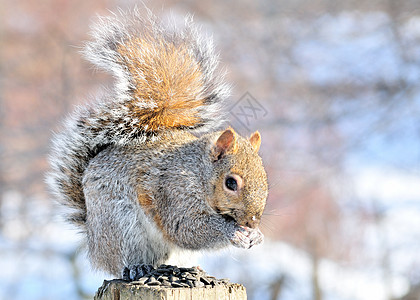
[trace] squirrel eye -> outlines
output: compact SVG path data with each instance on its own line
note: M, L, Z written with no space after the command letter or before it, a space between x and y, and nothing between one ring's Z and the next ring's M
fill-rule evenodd
M228 177L225 182L226 187L230 190L232 191L236 191L238 186L237 182L234 178L230 177Z

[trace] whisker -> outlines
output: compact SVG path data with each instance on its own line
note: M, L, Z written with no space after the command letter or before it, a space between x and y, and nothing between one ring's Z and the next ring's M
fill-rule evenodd
M285 212L286 208L290 205L287 204L285 205L279 209L275 208L276 209L270 209L269 211L265 211L263 212L263 216L284 216L291 215L291 213L287 213Z
M268 184L268 188L269 190L276 186L282 182L282 178L278 178L273 182L269 181Z
M261 221L261 225L267 226L268 225L273 226L273 228L275 224L272 220L268 219L262 219Z
M261 228L262 228L270 232L270 233L274 233L276 232L274 224L265 224L262 220L260 224Z
M263 213L264 216L282 216L286 214L272 213Z

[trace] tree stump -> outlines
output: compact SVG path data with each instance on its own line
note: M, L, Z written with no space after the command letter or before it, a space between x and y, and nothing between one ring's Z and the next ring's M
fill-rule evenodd
M106 279L103 284L98 290L95 295L94 300L181 300L185 299L216 300L245 300L247 299L245 286L234 283L223 283L212 286L210 284L203 287L183 287L175 288L171 287L139 285L134 282L129 282L118 279L107 281Z

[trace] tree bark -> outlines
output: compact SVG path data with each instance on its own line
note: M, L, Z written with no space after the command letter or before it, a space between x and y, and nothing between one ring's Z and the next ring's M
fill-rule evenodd
M319 259L317 255L315 254L313 255L312 256L312 281L313 299L316 300L322 300L322 293L319 282Z

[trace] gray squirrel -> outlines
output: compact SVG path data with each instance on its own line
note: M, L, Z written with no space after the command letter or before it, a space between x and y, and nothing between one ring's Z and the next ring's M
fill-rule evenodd
M86 236L88 256L93 266L118 277L129 269L130 279L138 277L139 266L150 265L157 266L167 261L173 253L183 250L219 249L231 245L247 249L262 242L263 236L258 228L268 195L267 176L258 152L261 141L260 135L257 131L248 138L242 137L231 128L220 131L216 130L224 122L226 111L223 104L230 91L218 66L218 58L211 39L200 35L196 27L188 17L182 27L160 22L149 10L144 16L137 10L128 12L120 12L107 17L100 17L92 29L92 40L86 43L83 53L90 62L115 76L115 85L94 102L77 108L65 121L61 132L54 135L49 159L51 170L47 176L47 184L58 201L70 210L66 218L79 227Z

